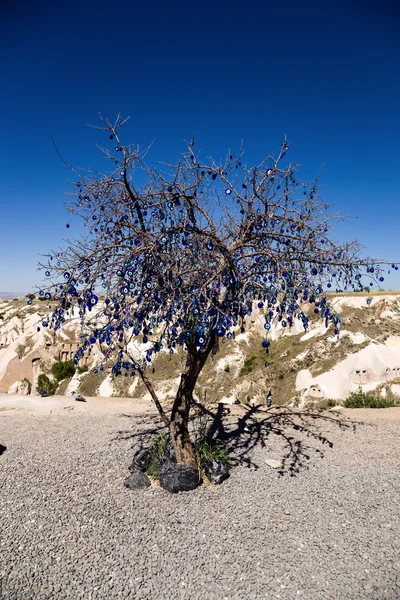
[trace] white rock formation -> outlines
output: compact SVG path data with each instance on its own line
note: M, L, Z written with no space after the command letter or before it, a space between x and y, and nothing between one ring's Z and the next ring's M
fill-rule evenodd
M104 397L111 397L113 394L113 388L111 374L104 379L104 381L100 384L98 394L99 392L99 396Z
M76 371L68 385L65 394L67 396L72 396L74 391L75 393L78 389L81 381L81 374L80 374Z
M400 384L392 384L390 387L391 392L397 397L400 397Z
M372 343L358 352L348 356L329 371L314 378L309 370L303 370L298 373L296 380L296 390L312 392L312 388L321 390L322 397L337 399L343 399L360 387L365 391L373 390L379 385L400 377L400 337L387 339L385 344Z
M8 391L8 394L27 395L29 395L30 391L30 387L29 383L25 380L21 381L17 381L11 385Z

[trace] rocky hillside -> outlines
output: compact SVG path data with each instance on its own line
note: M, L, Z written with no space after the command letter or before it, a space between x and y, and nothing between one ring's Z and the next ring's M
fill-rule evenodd
M238 399L242 402L262 402L270 389L276 402L320 402L326 399L342 399L360 386L366 391L378 389L381 395L400 395L400 294L382 294L331 295L330 299L337 313L341 314L341 333L338 338L313 312L313 306L304 306L310 317L310 329L305 333L299 320L291 330L282 328L279 324L271 330L269 337L271 344L268 355L261 345L265 332L262 312L256 309L248 320L245 333L236 332L235 339L220 342L219 352L209 359L199 380L197 391L202 400L232 402ZM0 302L0 393L35 393L38 375L42 373L50 374L52 362L71 359L77 346L79 323L73 314L62 332L57 334L39 326L48 310L46 303L34 300L31 306L26 301L4 300ZM89 370L60 383L57 394L69 394L76 390L87 396L126 396L134 398L146 396L147 391L137 377L116 377L107 372L96 374L91 369L102 355L100 347L94 346L91 355L83 358L81 366ZM172 398L179 381L179 374L184 364L184 355L161 353L155 359L151 376L161 398ZM138 343L138 350L146 349L146 345Z

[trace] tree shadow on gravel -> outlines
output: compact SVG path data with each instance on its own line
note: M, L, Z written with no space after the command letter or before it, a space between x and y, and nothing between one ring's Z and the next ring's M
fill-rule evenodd
M257 447L266 448L274 435L279 437L281 449L279 451L281 467L277 472L282 475L287 474L294 476L303 468L307 468L312 454L323 457L326 448L333 448L333 444L326 429L337 427L342 430L355 431L357 426L365 423L343 417L338 411L328 413L305 410L294 410L287 407L274 407L267 409L264 404L252 407L241 406L237 409L239 414L234 417L230 409L220 403L216 411L211 411L202 404L198 404L197 408L200 414L205 414L211 421L209 429L209 436L219 438L228 448L231 461L236 465L246 465L254 469L258 469L257 458L253 455Z
M357 425L371 425L342 416L339 411L324 412L294 409L278 406L267 409L264 404L252 407L218 404L215 410L196 401L191 419L192 430L196 430L197 424L206 419L208 440L219 440L225 449L233 466L245 466L255 469L261 468L254 453L257 448L266 448L275 435L280 439L279 460L281 464L278 474L294 476L303 468L307 468L312 455L322 458L326 449L333 449L333 441L328 437L332 432L326 431L335 427L343 431L356 432ZM149 440L166 429L158 415L146 415L135 418L135 430L119 431L115 440L134 439L133 449L147 445ZM135 415L120 415L127 417L135 417Z

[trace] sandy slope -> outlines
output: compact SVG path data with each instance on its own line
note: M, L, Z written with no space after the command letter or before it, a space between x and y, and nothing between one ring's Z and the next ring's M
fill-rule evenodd
M79 402L70 396L53 396L45 398L34 396L14 395L0 394L0 411L14 410L38 413L43 414L50 414L58 411L71 410L82 413L95 415L103 413L108 413L113 414L122 412L128 412L131 414L151 414L157 412L151 403L144 401L129 398L93 397L87 398L87 402Z

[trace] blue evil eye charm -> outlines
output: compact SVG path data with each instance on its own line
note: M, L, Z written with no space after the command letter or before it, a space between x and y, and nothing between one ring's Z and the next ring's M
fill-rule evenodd
M370 305L371 304L371 300L369 297L366 302L367 302L367 305Z
M199 343L202 344L204 344L205 340L203 337L200 337L199 339Z
M42 290L39 291L39 296L42 297L44 296L44 291Z
M231 195L232 194L232 190L228 188L225 190L225 194L227 195Z
M45 274L46 277L50 277L50 271L46 271Z
M270 330L271 326L270 323L265 323L264 325L264 329L269 330Z
M232 339L232 333L230 332L228 332L226 337L229 339Z
M282 320L281 324L283 328L285 328L287 324L286 323L286 322Z
M92 305L96 305L98 302L98 296L94 294L93 293L90 299L90 304Z
M318 274L318 270L314 267L315 268L312 268L311 272L313 276L316 276Z
M384 277L382 275L379 279L380 282L383 282L384 281Z
M51 295L48 291L46 294L45 292L45 298L47 299L51 299Z
M64 279L66 279L66 280L70 278L70 273L68 272L64 272Z
M27 304L30 305L32 305L32 300L28 300Z
M271 343L267 340L263 340L262 343L262 347L264 348L268 348L270 344Z
M43 321L42 324L43 327L48 327L48 325L47 321Z

